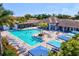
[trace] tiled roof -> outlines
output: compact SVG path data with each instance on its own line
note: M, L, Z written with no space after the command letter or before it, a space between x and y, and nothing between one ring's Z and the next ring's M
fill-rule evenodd
M63 20L59 22L58 26L67 27L72 27L79 28L79 21L69 20Z
M54 24L58 23L58 26L66 27L70 27L79 28L79 21L75 20L67 19L61 19L50 17L52 18L48 18L48 19L44 21L48 23L53 23Z
M26 24L37 23L41 22L41 20L33 19L34 20L29 20L25 22L21 23L22 24Z

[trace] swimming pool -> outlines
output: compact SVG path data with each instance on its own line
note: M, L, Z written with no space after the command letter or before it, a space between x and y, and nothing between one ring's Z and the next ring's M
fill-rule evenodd
M32 35L38 33L42 31L38 29L29 29L27 30L15 30L9 31L10 33L19 38L31 46L33 46L42 42L44 41L42 39L33 37Z
M49 41L47 44L51 45L57 48L60 48L61 46L61 42L60 42L56 40L51 40L53 41Z

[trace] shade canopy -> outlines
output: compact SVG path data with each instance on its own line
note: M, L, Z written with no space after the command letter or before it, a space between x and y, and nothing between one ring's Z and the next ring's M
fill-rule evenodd
M39 46L37 47L30 50L29 49L29 53L33 56L48 56L48 49L42 46Z

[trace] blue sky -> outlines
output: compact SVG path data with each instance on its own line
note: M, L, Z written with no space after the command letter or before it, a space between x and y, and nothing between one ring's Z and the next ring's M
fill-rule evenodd
M11 9L9 10L13 11L15 16L22 16L26 14L43 14L41 13L48 14L54 14L52 13L57 14L65 14L72 15L72 16L76 14L77 14L77 13L79 10L79 4L77 3L4 3L3 6L7 9Z

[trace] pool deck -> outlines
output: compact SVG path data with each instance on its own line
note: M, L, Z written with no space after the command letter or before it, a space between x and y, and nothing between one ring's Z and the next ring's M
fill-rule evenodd
M51 49L53 46L46 44L48 41L55 40L57 36L56 33L58 32L53 31L55 32L43 30L43 32L47 33L47 34L51 36L49 37L48 38L46 34L43 38L44 42L41 43L34 46L31 46L18 38L19 37L16 37L7 31L3 31L2 34L2 36L7 37L8 37L8 41L10 39L17 41L15 42L19 42L19 46L25 47L26 49L27 50L19 55L22 55L28 52L29 50L34 48L38 46L43 46L51 50ZM60 32L58 35L62 35L63 33ZM26 28L22 30L24 30L29 29L31 28ZM36 27L32 28L31 29L36 29ZM64 41L59 41L62 42ZM15 45L14 47L16 48ZM10 43L10 42L9 41L9 43Z

